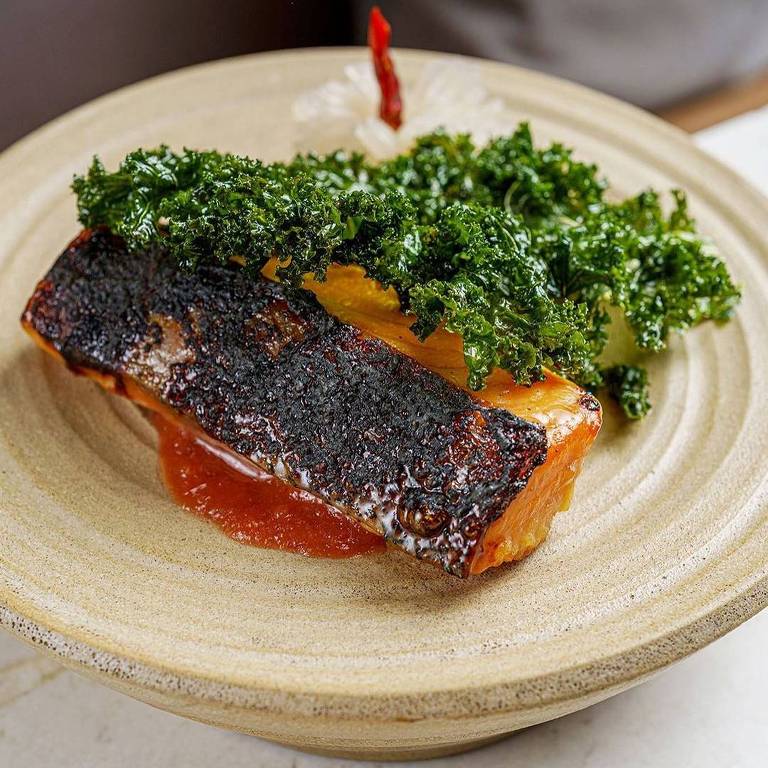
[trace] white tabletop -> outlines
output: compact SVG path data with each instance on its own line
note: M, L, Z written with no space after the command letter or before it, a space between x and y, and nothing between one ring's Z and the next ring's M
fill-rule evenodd
M768 611L763 612L730 634L639 687L581 712L522 732L494 746L467 755L428 762L429 768L511 768L516 765L537 768L764 768L768 765ZM209 768L348 768L370 764L309 756L253 738L208 727L151 708L71 673L0 631L0 766L36 768ZM768 194L768 112L765 108L698 134L699 144L733 166Z

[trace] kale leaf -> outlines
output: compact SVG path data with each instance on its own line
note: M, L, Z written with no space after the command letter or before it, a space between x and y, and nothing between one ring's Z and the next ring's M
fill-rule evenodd
M192 269L204 259L226 262L235 257L256 274L273 255L279 260L278 277L292 286L299 286L307 273L322 281L330 263L359 264L370 277L396 289L403 310L414 317L413 331L424 340L439 326L462 337L469 387L480 390L494 367L509 371L521 385L541 380L546 366L594 390L606 387L630 418L641 418L650 408L646 371L630 365L603 366L600 359L608 339L612 306L624 316L638 348L652 352L664 349L671 331L683 331L709 319L722 323L731 316L740 295L713 246L697 234L682 192L674 191L672 212L665 213L658 193L650 190L618 203L606 199L607 186L595 166L577 161L570 150L558 144L536 149L528 125L522 123L512 135L498 138L478 150L467 135L452 136L439 132L420 138L410 152L379 164L369 163L364 156L340 151L324 156L298 156L290 162L268 164L236 155L186 150L178 155L166 147L129 153L116 172L107 172L96 157L87 173L74 179L80 221L86 226L107 226L135 249L161 241L183 268Z

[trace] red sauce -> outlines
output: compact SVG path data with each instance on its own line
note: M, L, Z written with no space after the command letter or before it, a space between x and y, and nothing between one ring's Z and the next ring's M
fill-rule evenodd
M153 420L158 433L160 466L168 490L177 503L196 514L215 523L225 534L242 543L268 548L286 550L312 556L338 558L385 551L383 538L368 531L354 521L310 494L285 483L248 462L206 443L193 433L156 414Z

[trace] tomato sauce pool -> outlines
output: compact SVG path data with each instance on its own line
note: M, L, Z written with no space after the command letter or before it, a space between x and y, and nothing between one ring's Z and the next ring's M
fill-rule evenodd
M216 524L225 534L242 543L321 557L339 558L384 551L384 540L310 494L285 483L249 463L238 467L236 460L202 441L191 432L156 414L153 420L158 433L160 466L165 483L173 499L183 507Z

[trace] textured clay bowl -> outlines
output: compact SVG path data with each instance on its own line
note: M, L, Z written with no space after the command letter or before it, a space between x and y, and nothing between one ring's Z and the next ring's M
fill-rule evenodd
M741 180L692 146L686 136L638 110L571 84L497 64L481 64L487 86L533 124L538 142L558 138L601 165L621 195L649 186L686 188L702 229L716 240L745 291L737 318L724 328L703 327L676 341L652 366L654 412L644 423L627 425L608 407L604 427L578 483L572 510L557 517L549 540L525 562L461 582L396 553L338 562L240 546L170 502L158 478L152 430L133 406L72 375L38 351L19 329L17 317L36 281L77 230L68 182L98 152L109 166L137 145L215 147L267 158L285 158L293 151L292 99L365 55L352 49L252 56L185 70L117 92L66 115L13 147L0 160L0 615L3 625L76 669L134 697L182 715L314 751L381 758L445 755L579 709L626 689L734 628L768 603L768 413L763 394L768 375L768 204ZM398 64L408 80L431 58L426 54L398 52Z

